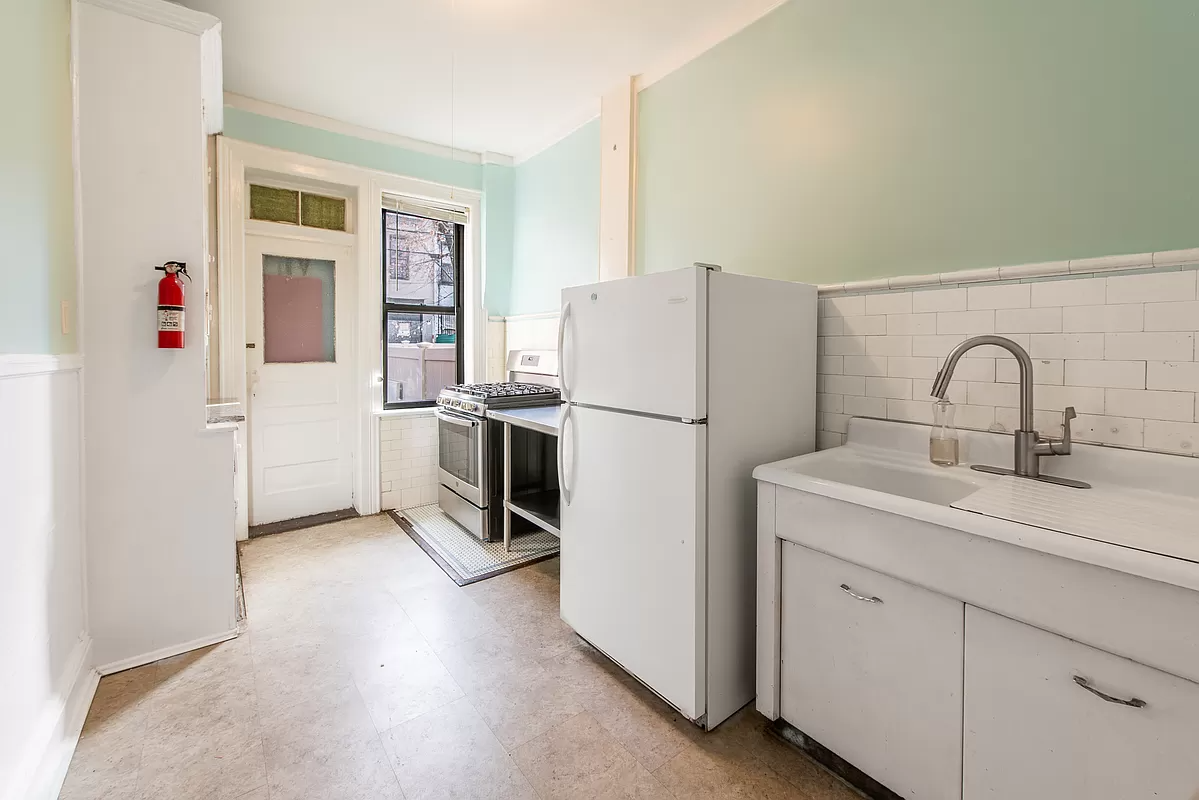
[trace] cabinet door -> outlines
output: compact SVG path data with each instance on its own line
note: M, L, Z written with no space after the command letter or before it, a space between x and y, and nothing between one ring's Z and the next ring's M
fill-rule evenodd
M1083 798L1087 800L1128 800L1132 798L1192 799L1199 789L1199 685L1088 646L970 606L966 618L964 797L968 800L987 798Z
M961 797L961 737L963 641L963 603L951 599L789 542L782 544L782 618L781 717L901 796L931 800Z

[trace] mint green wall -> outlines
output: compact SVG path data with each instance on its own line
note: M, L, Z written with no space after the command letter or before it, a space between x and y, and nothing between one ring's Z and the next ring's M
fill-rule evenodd
M699 260L719 262L732 271L821 283L874 277L1199 246L1199 82L1196 70L1199 12L1194 0L1002 0L855 0L794 0L640 93L637 260L641 272L671 269Z
M73 319L70 334L61 334L60 302L75 304L73 177L71 133L71 94L69 78L69 21L67 0L0 0L0 92L6 114L0 124L0 353L44 354L73 352L76 348Z
M512 259L512 189L514 168L505 166L471 164L281 120L226 106L224 110L224 134L229 137L286 150L442 184L483 191L483 237L485 280L484 304L490 315L506 314Z
M597 118L544 151L517 166L515 171L513 264L509 313L514 315L558 310L560 303L560 291L563 287L598 281L600 154L600 124Z

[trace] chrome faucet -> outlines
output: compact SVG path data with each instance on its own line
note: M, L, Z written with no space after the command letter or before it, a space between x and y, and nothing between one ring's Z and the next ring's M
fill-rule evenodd
M1033 369L1029 355L1020 345L1010 339L993 335L981 335L963 341L951 351L933 383L932 395L943 401L958 362L965 353L978 346L993 345L1008 350L1018 361L1020 382L1020 428L1015 432L1014 469L1007 469L982 465L972 465L973 469L987 473L1013 475L1076 488L1090 488L1089 484L1065 478L1042 475L1040 469L1040 458L1048 456L1069 455L1072 448L1071 422L1077 415L1073 407L1065 408L1064 435L1061 440L1042 439L1034 428Z

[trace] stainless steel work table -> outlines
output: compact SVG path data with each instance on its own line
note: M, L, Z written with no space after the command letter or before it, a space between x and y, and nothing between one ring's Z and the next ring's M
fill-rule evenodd
M564 405L524 408L487 410L487 417L504 423L503 480L503 500L504 506L503 523L504 545L506 551L510 549L511 537L511 515L515 513L543 530L560 537L559 492L555 490L525 493L513 498L511 484L511 427L516 426L556 437Z

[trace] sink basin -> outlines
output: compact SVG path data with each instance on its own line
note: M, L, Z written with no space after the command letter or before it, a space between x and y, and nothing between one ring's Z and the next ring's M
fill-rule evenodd
M911 463L915 459L905 459L901 462L882 450L863 447L841 447L779 463L777 467L818 480L848 485L938 505L947 506L968 496L980 488L982 480L975 478L965 467L941 468L930 464L926 467Z

